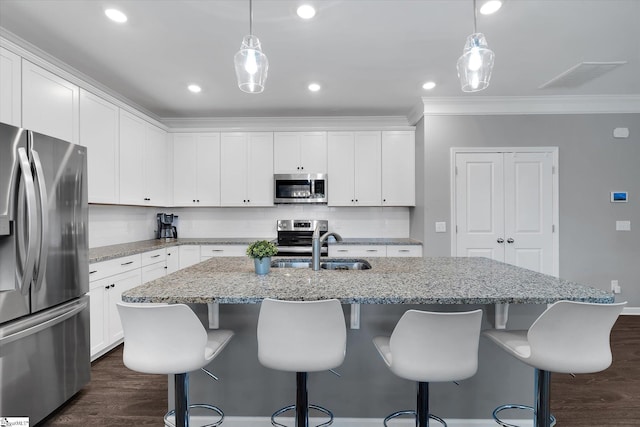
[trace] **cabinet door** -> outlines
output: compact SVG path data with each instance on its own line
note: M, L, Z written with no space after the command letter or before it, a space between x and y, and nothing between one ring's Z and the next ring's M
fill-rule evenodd
M107 318L108 312L106 311L108 298L108 290L111 283L106 279L102 279L91 284L91 289L89 293L90 301L90 354L93 356L109 345L108 338L108 323Z
M197 155L195 159L196 165L196 194L197 206L220 206L220 133L207 133L197 135Z
M163 206L168 204L169 199L167 165L167 133L163 130L150 124L146 124L145 137L145 150L143 154L144 186L144 204L155 206Z
M120 110L120 148L119 152L120 186L120 203L124 204L141 205L146 204L144 192L144 178L143 163L146 133L146 122L139 118L125 111Z
M262 133L249 133L248 138L248 158L247 197L248 205L253 206L273 206L273 133L268 132Z
M196 205L197 193L197 169L198 159L196 134L188 133L190 134L173 134L173 166L174 170L173 187L174 206L192 206Z
M377 131L373 132L355 132L355 156L353 168L354 172L355 189L354 193L356 206L381 206L381 133Z
M166 253L167 257L166 260L166 264L167 274L170 274L179 270L180 268L180 254L179 247L171 247L166 249Z
M136 270L111 277L108 292L109 342L110 344L123 338L123 330L117 309L116 303L122 301L122 293L136 286L141 285L141 273L140 269L136 269Z
M200 262L200 246L196 245L186 245L182 246L179 246L179 263L180 269L183 269Z
M167 272L166 262L160 262L158 263L149 265L141 268L142 282L143 284L157 279L166 276Z
M355 202L354 195L354 164L355 160L354 145L354 132L329 132L328 137L328 182L327 189L329 206L353 206Z
M301 134L300 147L301 171L305 173L327 173L327 132L302 132Z
M22 64L22 126L28 129L48 135L74 143L78 143L79 135L79 88L58 76L35 65L23 59Z
M220 144L220 172L221 176L220 187L220 198L221 206L245 206L247 202L248 157L248 149L247 145L248 137L247 133L222 133Z
M411 131L382 131L382 206L415 206L415 134Z
M82 89L80 95L80 144L87 147L88 193L88 199L90 203L119 203L119 197L119 113L119 108L112 104Z
M3 48L0 48L0 121L12 125L20 127L22 124L21 109L22 111L22 94L21 57Z
M301 165L300 152L300 142L301 134L297 132L274 132L274 173L283 174L303 173L300 169Z

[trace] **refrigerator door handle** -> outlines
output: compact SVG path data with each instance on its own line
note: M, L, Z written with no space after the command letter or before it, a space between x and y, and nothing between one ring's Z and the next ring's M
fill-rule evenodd
M19 163L22 176L23 187L26 194L27 232L27 245L26 256L22 256L24 251L21 243L25 233L21 232L16 233L19 245L18 252L18 256L23 264L16 267L16 274L20 288L20 292L24 295L28 295L30 285L33 279L34 270L36 258L37 242L35 238L37 231L37 220L35 187L31 170L31 166L25 148L21 147L18 150ZM17 221L19 225L22 221Z
M37 213L40 221L41 229L41 233L39 255L35 272L35 290L37 291L41 289L46 273L49 245L48 202L48 198L42 165L38 153L34 150L32 150L35 171L34 178L37 181L40 199L40 208Z
M12 325L4 328L0 328L0 347L4 346L12 342L26 337L52 327L78 314L88 306L88 299L84 298L71 304L68 304L49 311L38 316L25 320L23 325ZM8 330L10 326L11 331Z

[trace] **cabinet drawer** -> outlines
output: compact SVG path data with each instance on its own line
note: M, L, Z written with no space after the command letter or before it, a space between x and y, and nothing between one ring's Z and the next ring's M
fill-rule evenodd
M329 247L329 257L386 257L386 245L333 245Z
M422 257L422 245L387 245L387 257Z
M201 259L212 257L235 257L246 256L247 245L201 245L200 250L200 255Z
M156 250L147 252L141 254L141 266L145 266L157 263L166 260L166 248Z
M136 269L141 267L141 256L139 254L129 256L91 264L89 270L89 280L92 281L98 280L106 277Z

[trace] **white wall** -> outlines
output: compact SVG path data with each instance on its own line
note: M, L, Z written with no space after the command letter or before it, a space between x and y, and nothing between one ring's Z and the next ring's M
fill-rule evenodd
M156 213L161 212L178 214L177 224L179 237L190 238L225 238L229 237L248 238L273 238L277 237L276 224L277 219L325 219L329 221L329 229L340 234L345 238L409 238L409 208L403 207L344 207L336 208L323 206L282 205L265 208L162 208L96 205L90 205L89 210L89 247L96 247L151 239L155 238L156 220Z

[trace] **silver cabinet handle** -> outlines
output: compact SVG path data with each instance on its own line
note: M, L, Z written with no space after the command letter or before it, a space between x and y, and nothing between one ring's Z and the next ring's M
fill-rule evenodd
M508 238L507 241L507 243L511 244L514 243L514 239L512 238Z
M497 242L501 244L504 243L504 239L503 238L499 238L498 237Z

